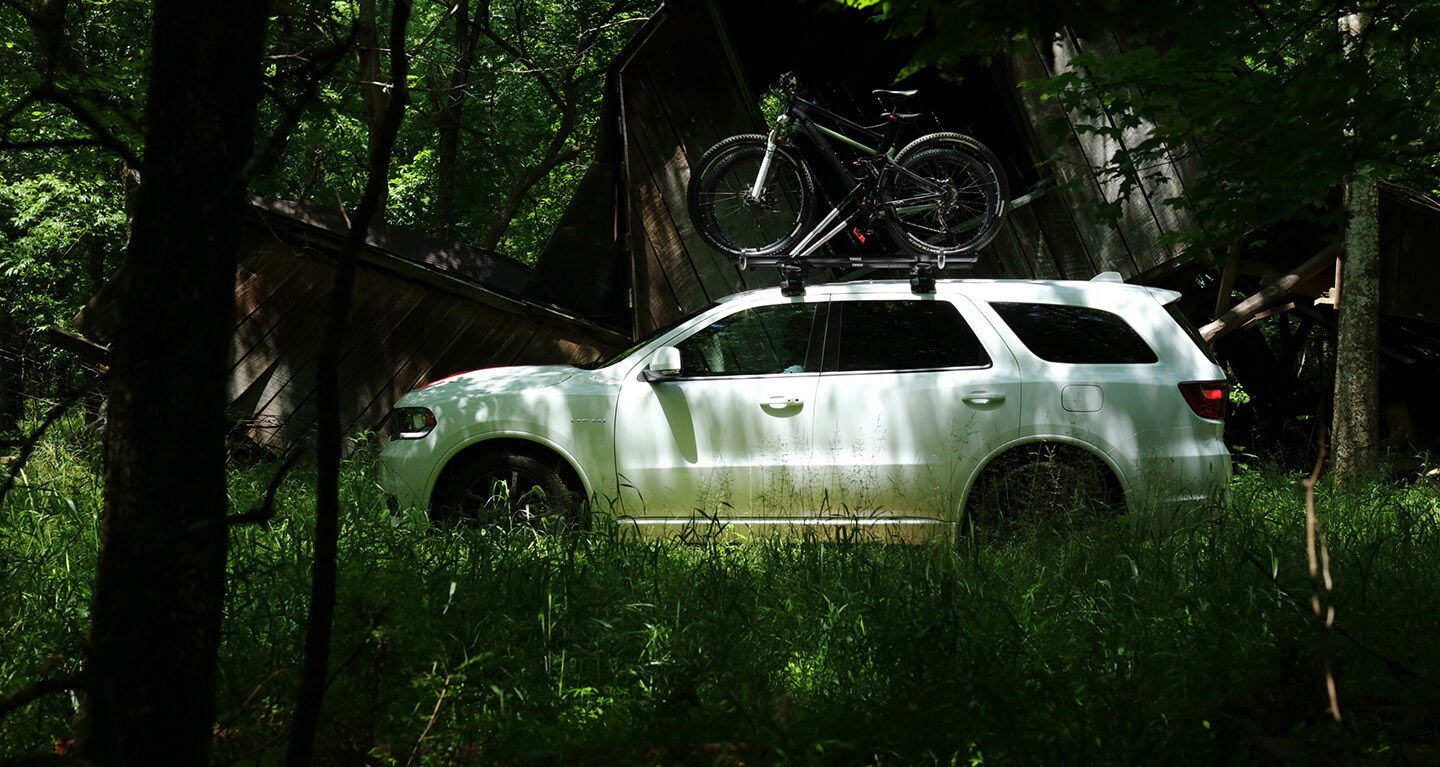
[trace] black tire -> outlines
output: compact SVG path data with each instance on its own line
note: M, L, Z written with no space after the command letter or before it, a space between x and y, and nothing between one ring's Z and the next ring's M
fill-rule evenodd
M511 525L529 525L560 529L569 528L576 520L581 491L571 485L562 469L554 462L529 454L495 452L463 457L447 469L436 494L431 516L436 523L448 526L469 523Z
M1026 531L1064 529L1096 519L1111 517L1123 511L1124 498L1112 471L1096 457L1076 447L1054 443L1039 443L1001 455L985 468L969 495L961 532L990 537L1009 537Z
M895 167L887 173L882 189L887 226L893 238L908 253L937 262L944 259L970 256L992 241L999 232L1009 199L1008 183L998 158L980 142L958 133L933 133L911 142L896 155ZM930 191L917 180L917 176L945 185L948 193L944 207L919 211L895 203Z
M689 212L697 231L707 244L733 257L768 255L784 252L809 230L815 217L816 193L813 176L808 166L789 149L777 146L767 176L766 192L759 203L751 202L744 193L754 181L765 153L767 137L759 134L743 134L726 138L705 152L691 177L688 190Z

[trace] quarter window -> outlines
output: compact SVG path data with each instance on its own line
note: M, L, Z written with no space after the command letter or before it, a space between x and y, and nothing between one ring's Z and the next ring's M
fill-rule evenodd
M832 324L839 318L839 330L834 336L838 350L835 359L835 370L842 372L865 371L896 371L985 366L990 364L990 358L969 326L952 303L942 300L838 301L832 303Z
M1081 364L1147 364L1159 361L1154 352L1124 319L1111 312L1083 306L1027 303L991 303L992 307L1020 340L1035 356L1050 362Z
M813 373L807 360L810 339L820 303L793 303L745 309L717 320L678 344L681 354L683 376L688 377Z

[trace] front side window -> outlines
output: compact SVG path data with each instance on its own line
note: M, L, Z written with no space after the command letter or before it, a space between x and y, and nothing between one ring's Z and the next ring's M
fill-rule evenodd
M1159 361L1154 352L1131 326L1119 315L1095 308L1071 305L994 302L991 306L1025 346L1036 356L1045 361L1076 364L1147 364Z
M983 347L954 304L943 300L862 300L832 302L832 323L839 322L838 332L832 335L836 348L833 369L840 372L929 370L947 368L988 366L991 361Z
M684 377L790 374L813 372L807 360L812 332L820 303L793 303L746 309L719 319L679 343Z

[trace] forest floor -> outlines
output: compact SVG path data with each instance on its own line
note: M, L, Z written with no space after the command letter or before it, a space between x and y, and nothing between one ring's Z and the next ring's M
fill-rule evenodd
M362 460L347 465L333 682L327 698L321 748L326 764L898 764L1235 762L1440 763L1440 487L1377 482L1342 495L1321 484L1318 509L1328 538L1338 619L1327 636L1311 615L1301 476L1275 470L1240 470L1227 508L1166 532L1121 519L1002 543L910 546L771 541L737 545L629 540L611 526L561 537L498 529L430 530L422 516L388 514ZM98 454L93 438L72 427L47 440L0 512L0 696L78 666L97 544ZM274 523L234 530L220 679L217 764L279 763L295 689L311 557L310 475L301 470L286 483ZM74 699L54 695L0 722L0 758L52 752L71 726ZM261 497L272 468L263 464L234 470L231 507L242 511ZM1328 656L1334 669L1343 723L1330 721L1322 669Z

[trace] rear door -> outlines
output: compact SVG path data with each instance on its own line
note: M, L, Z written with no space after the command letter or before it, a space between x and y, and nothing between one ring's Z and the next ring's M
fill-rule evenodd
M817 396L815 451L811 460L829 493L825 505L831 514L898 521L952 520L960 501L958 494L972 469L988 451L1018 431L1021 392L1015 359L999 336L973 305L964 297L901 293L833 299Z

